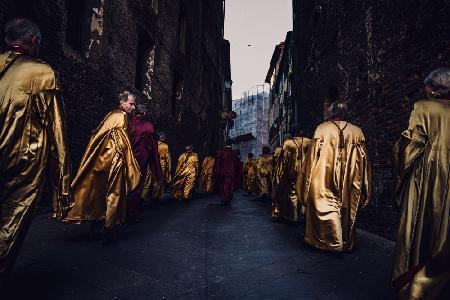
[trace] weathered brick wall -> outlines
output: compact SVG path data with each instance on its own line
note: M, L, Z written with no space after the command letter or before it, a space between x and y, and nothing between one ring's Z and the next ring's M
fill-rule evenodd
M362 213L362 226L391 237L395 235L398 218L390 206L392 198L391 155L393 145L406 126L413 103L423 96L422 83L427 74L435 68L449 64L450 56L450 20L448 16L450 5L449 1L434 1L430 0L418 1L342 1L321 0L311 1L293 0L295 17L294 22L294 71L293 96L298 102L300 122L310 135L313 135L315 127L324 120L324 104L331 96L333 87L337 87L341 98L347 99L351 109L349 121L362 128L366 137L373 170L374 196L371 209Z
M117 106L117 94L124 89L137 93L150 109L150 115L157 128L166 132L169 142L175 155L181 152L185 144L192 143L201 156L210 149L218 147L220 131L220 121L222 89L221 63L223 16L220 0L209 1L195 0L186 1L178 0L159 0L157 15L151 8L151 0L129 0L113 1L95 0L77 1L75 8L82 6L83 19L79 22L84 31L80 49L73 49L67 38L67 32L70 28L70 8L65 0L0 0L0 38L3 42L4 23L10 18L21 15L33 19L40 25L43 36L41 58L53 66L60 76L64 99L67 107L71 154L75 168L79 162L92 131L109 111ZM143 30L155 46L155 61L152 82L152 95L151 100L135 87L137 51L139 40L139 34ZM185 56L179 52L179 23L181 14L185 15L188 26L187 52ZM176 75L183 80L183 95L177 107L182 107L180 120L178 112L173 114ZM94 8L101 12L102 33L91 34L91 22ZM206 13L216 16L215 18L207 18Z

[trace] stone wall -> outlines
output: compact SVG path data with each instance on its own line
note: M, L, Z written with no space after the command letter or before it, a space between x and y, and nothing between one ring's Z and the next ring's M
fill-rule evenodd
M175 155L181 152L185 144L192 143L200 155L219 146L223 130L220 123L222 109L223 65L230 63L222 61L223 41L223 0L121 0L115 1L99 0L5 0L0 2L0 39L3 44L3 30L5 22L12 17L25 16L37 22L41 27L43 38L41 58L53 66L59 74L67 109L71 153L75 170L78 165L92 131L109 111L117 106L117 94L124 89L137 94L148 106L151 118L158 130L167 132L168 141Z
M420 1L404 0L400 1L374 0L365 1L333 0L319 0L311 1L293 0L294 10L294 58L293 97L298 103L298 120L312 137L316 126L323 121L327 114L326 109L332 101L338 98L347 99L351 109L349 121L362 128L366 137L373 170L374 196L371 209L362 213L363 226L390 237L395 235L398 216L392 212L391 204L392 196L391 157L392 147L402 131L406 128L410 112L415 101L423 97L422 82L429 72L440 66L449 65L450 55L450 20L447 15L450 10L450 2L428 0Z

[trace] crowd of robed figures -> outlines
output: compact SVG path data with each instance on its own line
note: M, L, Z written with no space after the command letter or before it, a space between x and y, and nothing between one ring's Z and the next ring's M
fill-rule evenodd
M109 113L93 132L75 177L72 181L66 131L66 116L59 83L55 72L48 64L36 59L41 37L38 26L27 19L14 19L5 25L5 39L9 49L0 55L0 224L0 273L2 281L10 273L40 197L44 174L48 173L55 218L64 222L91 223L91 235L100 234L106 243L114 241L114 229L117 224L135 221L143 199L155 200L162 197L165 188L177 199L189 201L198 176L201 190L211 192L214 187L220 192L222 205L230 205L234 190L241 184L246 191L272 199L272 218L295 223L303 215L305 220L305 242L318 249L336 252L352 251L356 241L356 223L359 210L369 203L371 191L371 172L364 136L360 128L346 121L347 103L340 101L334 103L331 110L332 119L320 125L311 140L303 136L298 126L293 126L292 134L285 137L284 144L273 153L266 147L257 159L249 158L242 167L238 153L228 145L203 160L200 173L198 156L189 144L180 156L173 177L170 173L171 163L170 152L163 133L157 137L153 126L145 117L145 106L136 103L136 97L127 91L119 95L118 108ZM425 80L425 87L428 97L415 104L408 127L394 147L395 202L402 213L394 258L392 282L401 297L407 299L437 299L447 291L450 279L449 197L450 147L450 69L442 68L431 73Z

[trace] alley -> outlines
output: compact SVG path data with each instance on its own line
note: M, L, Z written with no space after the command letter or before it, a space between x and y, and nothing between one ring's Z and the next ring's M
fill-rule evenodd
M216 197L197 198L190 205L166 200L157 208L144 211L140 224L120 228L120 242L108 247L87 240L87 226L61 224L52 220L49 214L41 213L35 218L20 255L9 287L15 294L4 299L231 299L239 298L252 299L391 299L389 280L393 243L366 232L359 232L358 248L352 253L337 257L308 248L301 241L302 226L296 228L270 221L270 204L239 193L231 207L221 207Z

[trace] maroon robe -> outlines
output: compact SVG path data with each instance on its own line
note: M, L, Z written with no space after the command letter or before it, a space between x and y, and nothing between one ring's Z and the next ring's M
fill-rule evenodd
M131 143L134 156L140 168L142 180L137 188L130 193L127 204L127 219L135 219L142 201L141 194L144 181L149 170L156 178L161 179L162 175L159 160L158 150L154 127L152 123L139 116L133 116L130 123L131 135Z
M222 203L223 204L228 205L233 198L233 193L235 189L236 180L237 175L239 171L239 161L236 153L231 147L226 147L219 150L216 155L216 160L214 170L214 174L218 181Z

